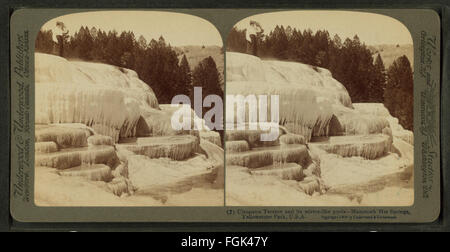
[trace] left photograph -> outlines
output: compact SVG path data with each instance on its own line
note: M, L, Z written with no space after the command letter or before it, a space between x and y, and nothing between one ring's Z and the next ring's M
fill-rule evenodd
M35 205L40 206L224 206L224 196L223 107L222 101L224 90L223 77L224 59L222 38L216 28L208 21L192 15L170 12L146 11L97 11L71 14L54 18L43 25L37 36L35 43ZM214 108L219 112L205 120L202 115L210 113Z

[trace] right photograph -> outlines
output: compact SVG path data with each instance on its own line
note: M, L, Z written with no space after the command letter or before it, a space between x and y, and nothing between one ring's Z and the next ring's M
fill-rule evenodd
M225 86L226 102L225 154L226 160L226 205L231 206L409 206L414 204L414 153L413 114L414 110L413 93L414 46L410 32L401 22L389 16L365 12L347 11L282 11L254 15L240 21L231 29L226 42L226 82Z

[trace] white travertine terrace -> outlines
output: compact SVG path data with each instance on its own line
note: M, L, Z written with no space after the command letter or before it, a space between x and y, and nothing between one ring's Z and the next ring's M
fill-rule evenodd
M35 83L36 111L35 122L39 124L60 123L82 123L91 127L98 133L110 136L116 141L121 137L130 137L136 135L136 127L141 116L146 112L159 109L157 99L149 86L138 78L137 74L132 70L120 68L105 64L67 61L63 58L47 54L35 53Z
M176 200L182 205L193 205L201 199L203 205L217 205L223 202L223 170L223 153L220 136L217 132L212 132L205 126L201 131L187 130L174 130L171 125L171 117L181 106L160 105L150 86L140 80L134 71L105 64L67 60L58 56L36 53L35 90L35 151L36 186L35 195L37 205L62 206L112 206L133 205L137 206L175 204L171 200ZM204 121L196 116L188 105L182 108L190 113L192 124L204 125Z
M263 60L257 57L245 54L228 52L226 55L227 59L227 83L226 87L227 95L279 95L280 115L280 121L290 132L304 136L308 141L314 136L327 136L336 132L340 134L364 134L381 133L382 129L389 125L387 119L379 115L366 114L354 109L350 96L344 86L332 77L331 73L325 69L295 62L288 62L272 60ZM236 118L231 118L231 114L227 113L227 122L233 122Z
M279 95L280 135L276 140L269 142L261 142L259 138L262 131L248 128L226 132L226 159L227 169L226 186L227 204L232 205L278 206L373 205L412 205L414 192L408 183L412 178L413 160L413 132L404 129L382 104L353 103L345 87L331 76L328 70L300 63L261 59L247 54L227 52L226 57L227 82L226 89L227 95ZM235 123L237 109L227 107L227 125ZM251 120L247 114L244 122L249 125L258 121ZM244 111L248 114L248 106ZM228 112L234 109L234 114Z

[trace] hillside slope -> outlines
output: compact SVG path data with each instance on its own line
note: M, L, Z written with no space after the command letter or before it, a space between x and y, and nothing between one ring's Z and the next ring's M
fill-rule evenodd
M404 44L406 45L379 45L369 46L369 50L373 53L376 54L380 53L380 55L383 61L386 68L387 69L394 61L396 59L404 55L406 55L409 60L411 64L411 66L413 66L414 60L414 50L413 45L409 44Z
M224 55L221 47L217 46L182 46L178 47L174 47L175 51L179 54L179 58L181 59L182 55L186 55L186 56L192 71L198 65L200 61L207 57L211 56L214 60L217 66L217 68L223 80L224 68Z

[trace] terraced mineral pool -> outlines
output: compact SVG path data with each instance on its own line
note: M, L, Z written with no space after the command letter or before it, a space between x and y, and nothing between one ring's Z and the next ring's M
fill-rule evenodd
M116 145L117 150L125 150L130 151L138 155L143 155L152 158L168 157L174 160L184 160L193 155L199 148L199 139L193 136L189 135L184 135L180 136L174 136L152 137L147 137L133 138L123 139L120 143Z
M286 163L282 164L270 165L258 168L251 169L250 172L253 175L262 175L267 176L267 175L280 177L281 179L290 180L298 180L298 181L302 180L305 176L303 173L302 165L301 167L299 164L293 163Z
M249 151L237 153L231 153L226 155L226 159L227 165L235 165L242 166L250 168L256 168L276 164L287 163L291 162L301 164L305 164L309 160L309 156L307 148L305 145L297 144L293 144L291 145L284 145L276 146L260 147L254 148Z
M115 151L113 146L107 146L99 145L95 146L76 148L66 148L56 152L46 153L35 153L35 166L43 166L55 168L60 169L65 169L74 167L79 166L83 164L110 164L116 161L116 156Z
M112 178L111 169L109 166L102 164L94 164L92 165L83 165L59 171L57 173L62 176L77 177L84 177L92 181L103 181L107 182L111 180Z
M367 159L376 159L380 157L385 155L391 149L392 139L387 135L378 134L374 135L354 136L339 136L327 137L313 138L309 145L318 147L330 153L336 154L345 157L360 156Z

